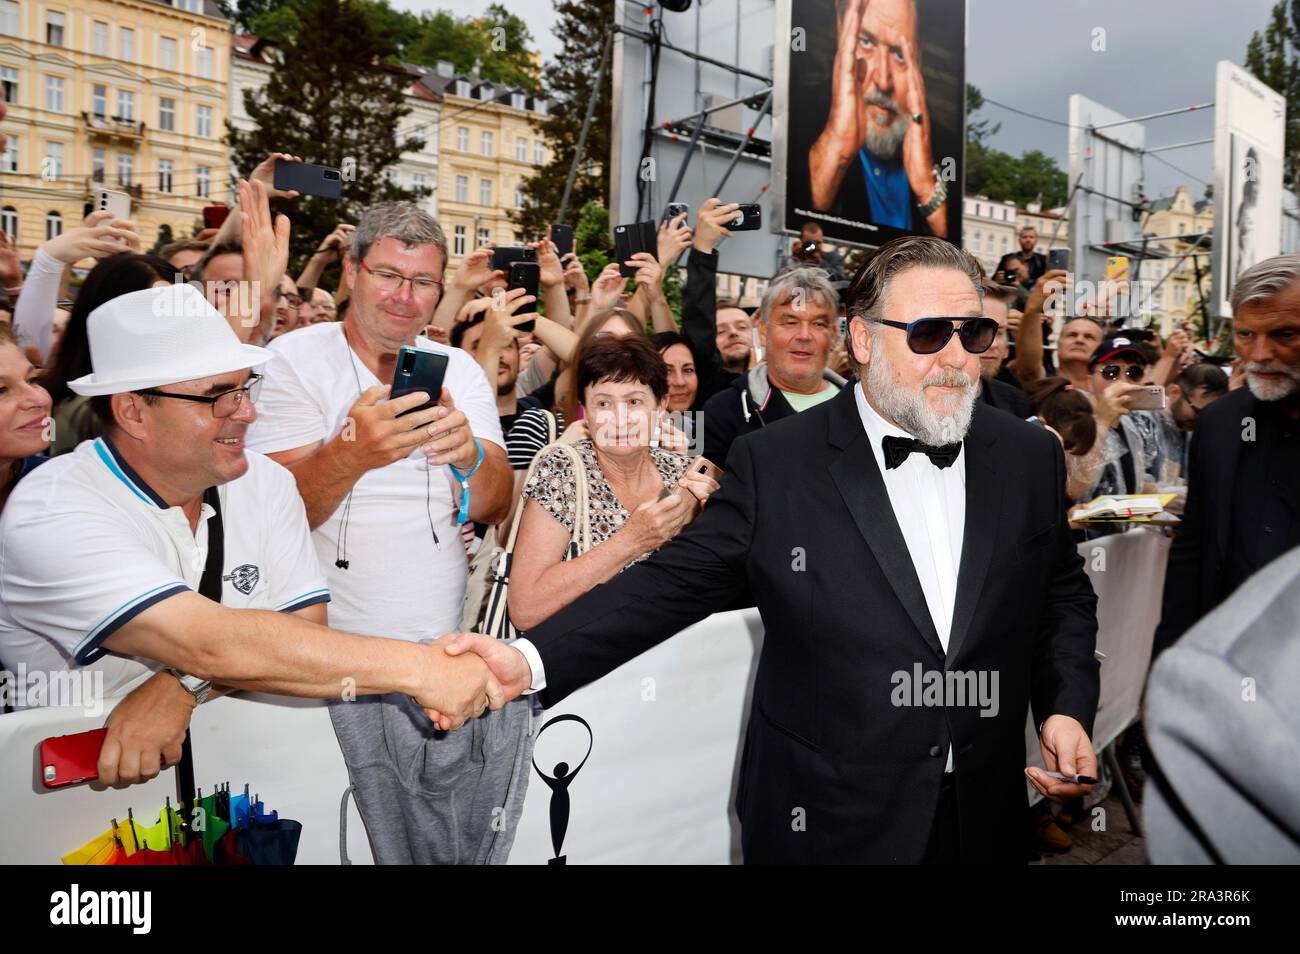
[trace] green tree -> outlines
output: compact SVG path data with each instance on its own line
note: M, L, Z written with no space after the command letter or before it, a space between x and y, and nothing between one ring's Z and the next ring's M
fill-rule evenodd
M167 223L163 223L159 227L156 239L152 247L147 250L147 254L157 255L162 248L174 241L171 225Z
M563 41L562 51L544 69L544 88L549 100L548 115L540 127L547 143L549 161L524 181L526 208L512 212L511 217L525 235L542 235L557 216L589 101L596 96L594 119L586 141L566 216L572 222L575 212L593 202L603 206L608 204L612 70L607 71L599 89L594 89L607 29L613 20L614 0L555 0L557 20L553 33Z
M277 42L284 58L262 89L245 91L245 106L254 128L244 133L227 121L227 137L235 170L244 177L271 152L284 152L343 169L344 181L340 201L305 196L282 205L293 221L291 260L294 272L338 222L356 222L363 209L376 202L420 198L429 191L401 189L384 174L405 152L422 149L423 140L398 133L411 110L404 99L413 77L385 64L395 55L393 34L375 21L365 0L289 0L270 16L280 16Z
M965 190L968 195L984 195L996 201L1013 201L1021 208L1031 202L1040 202L1046 208L1063 205L1068 196L1068 177L1053 158L1037 150L1031 150L1018 157L992 147L988 141L1000 130L1001 124L985 119L975 120L973 115L984 107L984 98L977 87L967 83L967 136Z
M426 14L420 22L417 38L404 50L409 62L433 66L440 60L451 62L459 73L475 73L491 81L536 92L542 87L531 48L534 40L524 21L498 3L492 3L481 17L457 17L446 11Z
M1300 191L1300 0L1280 0L1271 9L1268 24L1262 34L1256 30L1248 44L1246 54L1246 67L1255 77L1286 98L1287 110L1285 134L1284 181L1292 191Z

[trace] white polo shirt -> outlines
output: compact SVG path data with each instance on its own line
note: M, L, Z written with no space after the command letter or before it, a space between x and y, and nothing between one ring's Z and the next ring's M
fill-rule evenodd
M438 636L460 628L468 561L455 520L458 507L454 480L446 466L432 468L418 446L408 457L362 475L351 494L312 535L331 591L330 621L333 627L354 633L417 640ZM257 420L248 430L247 446L269 454L329 441L339 434L361 392L382 383L353 352L344 337L342 323L326 321L280 336L268 346L279 358L265 365ZM467 352L418 337L415 346L448 355L445 383L458 409L465 413L474 436L504 448L494 391L480 367ZM335 565L338 560L347 561L346 570Z
M207 556L208 519L215 511L205 502L196 534L181 508L168 506L129 466L107 437L100 437L38 467L17 485L0 518L0 663L13 672L21 663L31 670L55 671L88 666L103 670L106 696L124 695L161 667L156 661L112 654L101 647L109 636L145 609L179 592L198 591ZM310 537L305 511L291 473L257 453L248 453L248 472L220 488L224 553L222 604L229 607L292 611L330 599Z

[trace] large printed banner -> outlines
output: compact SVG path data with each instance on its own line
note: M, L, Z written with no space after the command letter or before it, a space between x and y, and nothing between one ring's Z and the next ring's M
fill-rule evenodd
M1215 128L1215 187L1216 209L1214 233L1213 299L1217 316L1232 317L1229 299L1232 287L1240 273L1257 263L1278 254L1281 249L1283 192L1282 185L1286 103L1283 97L1237 65L1223 59L1216 66Z
M965 0L788 0L779 7L774 80L774 178L786 230L798 230L805 221L817 220L831 241L874 247L908 233L937 235L961 244L965 105Z

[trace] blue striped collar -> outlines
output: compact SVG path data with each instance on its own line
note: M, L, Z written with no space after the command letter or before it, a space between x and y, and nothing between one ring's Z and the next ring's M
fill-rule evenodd
M94 447L97 454L106 467L135 495L147 503L151 503L163 510L169 509L170 505L151 488L124 459L109 437L105 435L96 439Z

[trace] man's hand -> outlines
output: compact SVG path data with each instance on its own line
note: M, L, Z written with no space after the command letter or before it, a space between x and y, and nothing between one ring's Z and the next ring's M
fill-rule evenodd
M663 268L667 268L675 262L683 251L692 245L692 230L683 223L688 213L681 213L671 220L660 224L657 237L657 260Z
M516 324L535 319L536 315L532 312L516 317L517 309L536 300L535 296L525 294L525 289L518 288L498 292L488 298L476 300L487 302L482 334L479 343L479 353L490 352L500 352L522 334L516 328Z
M468 719L477 717L487 708L500 709L508 699L501 684L484 660L477 655L445 652L446 648L460 634L450 633L431 643L428 669L424 672L425 690L412 698L438 727L444 731L460 728Z
M483 246L473 252L462 261L450 283L452 287L468 294L481 287L495 281L505 282L506 274L504 270L492 270L491 263L493 251L492 246Z
M1099 426L1108 429L1113 428L1121 417L1132 412L1127 403L1128 394L1141 389L1142 385L1121 380L1117 380L1109 385L1100 396L1095 399L1094 415Z
M562 260L564 264L564 279L566 286L573 289L579 298L590 294L590 284L582 264L575 253L569 252Z
M279 190L274 187L274 174L276 161L281 159L292 162L303 162L300 157L277 152L271 154L256 167L250 175L250 179L261 183L264 187L268 196L272 198L297 198L300 194L295 190ZM241 206L243 205L241 195Z
M644 288L647 299L662 296L663 268L652 254L645 252L637 252L625 264L637 267L633 280L635 284Z
M478 459L478 450L465 413L456 408L449 389L444 386L437 406L429 412L435 415L432 423L428 424L427 433L432 439L420 447L433 466L452 465L464 474L474 467Z
M907 124L902 150L903 164L911 190L918 204L927 204L937 188L931 142L931 128L919 55L911 39L904 37L903 42L903 77L901 103L904 113L898 120ZM919 123L914 120L915 115L922 117ZM930 215L936 216L943 206Z
M1163 356L1177 361L1181 359L1190 347L1190 339L1186 331L1179 328L1171 332L1164 348Z
M340 223L322 243L312 257L318 256L327 259L337 258L341 261L345 251L349 247L352 234L355 230L355 225Z
M618 263L609 263L602 271L592 285L588 315L595 314L603 310L620 306L622 293L626 284L626 279L620 274Z
M735 218L735 213L739 207L739 203L730 203L723 205L717 197L705 201L698 211L693 243L693 247L703 253L712 253L721 237L731 235L730 230L725 226Z
M523 654L505 641L474 633L453 633L443 647L448 656L459 656L471 652L483 659L497 681L506 701L514 699L531 687L531 670Z
M18 247L11 237L6 232L0 231L0 288L12 288L22 283L23 278Z
M831 104L825 127L809 151L808 158L812 204L815 209L828 209L833 202L845 172L865 140L866 118L866 105L858 90L857 67L857 51L861 22L865 4L864 0L849 0L843 5L838 27L837 48L832 68L832 85Z
M420 406L431 398L426 392L415 392L380 403L391 392L391 386L383 385L367 389L350 409L344 429L335 440L341 453L350 463L348 470L358 475L405 458L415 448L428 443L431 435L431 425L445 417L445 410L437 406L398 417L404 412Z
M1054 317L1059 313L1063 313L1069 297L1069 274L1066 270L1056 269L1045 272L1038 280L1030 293L1020 320L1025 322L1045 314L1049 317Z
M261 181L253 180L239 183L240 230L245 281L258 283L261 300L258 304L264 318L269 317L273 297L287 268L289 255L290 221L283 213L272 220L266 186ZM249 321L248 327L262 324L257 315L240 319Z
M548 238L532 244L537 253L537 263L539 267L539 280L543 289L547 289L562 283L564 279L564 269L560 261L555 245Z
M44 251L57 261L72 264L89 257L100 259L125 251L140 252L140 238L130 221L114 219L110 210L97 210L85 218L83 226L68 230L43 244Z
M159 672L134 690L114 708L106 724L107 732L98 761L98 781L109 786L130 784L153 779L164 767L179 763L184 737L197 701L170 672Z
M1045 721L1040 738L1040 747L1046 769L1071 777L1077 775L1099 778L1097 757L1087 733L1078 721L1068 716L1052 715ZM1062 803L1086 795L1092 790L1092 786L1050 778L1042 769L1027 766L1025 773L1030 782L1042 795Z

